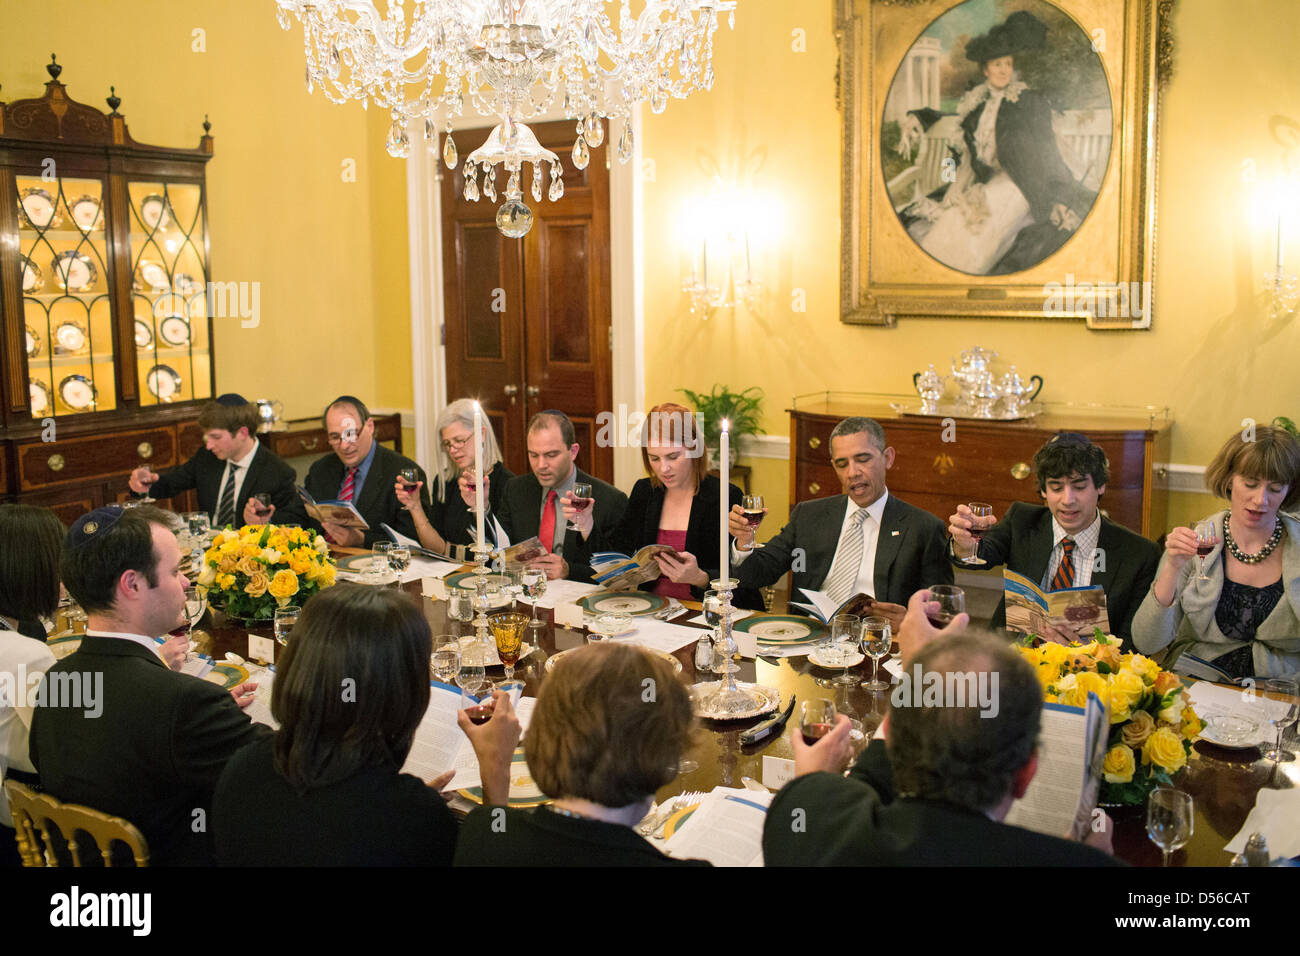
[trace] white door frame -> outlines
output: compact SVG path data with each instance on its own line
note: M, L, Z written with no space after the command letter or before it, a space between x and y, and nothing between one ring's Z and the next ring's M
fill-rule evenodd
M439 156L424 146L423 129L413 124L409 134L414 145L407 160L407 199L410 266L412 369L416 461L430 467L439 438L435 426L438 415L448 402L445 346L443 331L444 317L441 179L444 169ZM633 155L626 165L610 160L610 250L612 351L611 362L614 424L619 426L631 412L644 411L644 289L643 282L641 118L639 106L630 117L633 136ZM628 489L643 471L638 448L620 446L614 449L615 484ZM605 155L610 158L615 151L616 131L608 129ZM463 142L459 146L467 154L471 144ZM620 437L625 429L616 426L612 431Z

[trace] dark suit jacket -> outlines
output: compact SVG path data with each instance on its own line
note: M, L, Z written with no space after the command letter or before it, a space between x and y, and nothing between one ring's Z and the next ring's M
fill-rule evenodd
M634 486L623 518L608 540L589 541L590 550L615 550L631 556L640 548L657 542L666 490L661 486L653 486L649 478L641 478ZM695 556L700 567L713 581L720 573L719 553L720 479L713 475L706 475L692 501L684 550ZM734 594L735 606L758 609L763 608L761 596L755 588ZM738 486L729 485L729 506L741 504L744 494ZM696 600L702 599L707 588L692 587L692 593ZM641 586L643 591L653 589L654 581Z
M450 866L457 839L457 823L445 801L419 778L392 767L366 767L344 780L299 794L273 766L272 740L267 738L239 751L228 763L217 784L213 802L213 827L218 865L238 866Z
M432 526L450 544L468 545L473 543L475 520L474 513L461 496L458 483L454 482L445 487L445 500L432 500L426 513ZM490 514L498 512L504 499L506 486L515 476L505 468L504 463L498 462L488 474L488 498L485 503ZM485 528L490 529L491 523L488 519Z
M400 533L412 539L418 538L414 523L409 514L396 497L394 486L400 471L406 468L416 468L424 485L421 491L422 505L429 510L428 482L424 472L415 462L376 442L374 457L364 483L355 495L353 504L369 525L364 531L364 547L369 548L377 541L391 540L379 525L384 522ZM344 464L332 451L312 464L304 482L305 489L317 501L337 499L345 474ZM319 531L320 523L308 518L310 525Z
M235 527L242 526L245 503L255 493L269 493L276 510L271 520L278 524L305 524L306 515L296 489L297 480L295 470L276 455L264 444L260 444L249 466L235 503ZM184 464L163 473L150 489L151 497L165 499L192 489L197 489L199 510L214 515L219 502L222 481L226 471L226 463L202 447Z
M601 867L709 866L708 861L675 859L665 855L629 827L590 819L568 817L545 808L526 810L482 806L472 810L461 826L454 865L458 867L497 866ZM499 812L505 812L503 824L493 825Z
M218 778L227 761L240 748L270 733L268 728L252 723L227 692L209 682L168 670L155 653L126 639L86 636L76 652L52 666L41 684L46 688L58 674L81 681L102 682L96 703L103 709L97 717L88 716L85 708L43 706L35 708L29 750L45 789L62 800L85 805L127 819L139 828L148 842L151 864L210 865L213 861L211 839L211 798Z
M827 773L812 773L793 780L775 796L766 818L763 837L764 863L768 866L1112 866L1118 862L1103 852L1085 845L991 820L982 813L935 800L896 797L885 742L872 741L848 777Z
M613 530L622 519L628 504L627 496L617 488L587 474L578 469L575 482L592 484L594 498L591 543L583 541L580 534L570 529L565 535L563 556L569 567L568 579L589 582L594 578L589 562L594 543L609 539ZM532 472L512 478L507 484L505 497L496 516L513 545L539 534L541 509L544 498L542 487Z
M874 567L874 597L879 600L905 606L913 593L934 584L952 584L953 574L949 559L945 526L938 518L898 499L891 492L882 515ZM742 587L761 587L773 584L787 571L793 570L791 601L801 600L796 588L822 589L832 566L848 502L847 495L830 497L797 503L785 528L741 564L737 575ZM796 548L803 551L802 570L796 569Z
M1132 651L1131 626L1133 617L1151 586L1161 554L1157 544L1102 516L1097 548L1105 552L1105 570L1093 570L1091 583L1105 588L1110 632L1123 639L1125 651ZM1053 544L1052 516L1048 507L1017 502L1012 504L1002 519L985 533L981 540L979 554L991 566L1003 565L1039 584L1047 568ZM990 626L995 630L1005 628L1005 597L994 612Z

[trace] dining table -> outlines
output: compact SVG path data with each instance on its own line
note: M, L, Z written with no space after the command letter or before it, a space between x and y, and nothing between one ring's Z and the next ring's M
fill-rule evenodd
M1261 750L1228 750L1199 739L1185 768L1174 777L1174 785L1194 796L1195 829L1188 843L1172 855L1173 866L1228 866L1232 857L1223 848L1242 827L1261 790L1300 787L1300 762L1274 763L1261 757ZM764 782L764 757L793 758L790 734L798 731L797 708L780 735L751 746L741 745L741 733L772 714L743 720L703 720L688 758L696 764L657 792L656 801L661 804L686 791L708 792L717 787L755 786ZM773 658L763 656L740 660L736 680L776 689L783 708L793 695L800 701L821 697L833 701L836 711L860 722L866 739L874 735L888 711L890 691L863 688L871 676L871 659L849 670L858 680L855 684L832 683L839 670L822 669L804 656ZM554 610L539 604L535 614L543 623L524 638L534 649L515 666L514 679L524 683L523 695L536 697L545 683L549 658L597 639L587 628L556 625ZM252 624L232 620L211 608L194 632L198 651L220 661L230 652L249 661L249 634L271 638L271 622ZM1135 866L1161 866L1162 854L1145 832L1145 806L1105 806L1114 824L1114 855ZM474 636L474 624L451 619L448 602L424 595L420 579L398 585L420 600L433 635ZM694 641L672 654L681 663L680 679L689 685L718 679L718 674L696 672ZM704 625L686 623L701 614L698 602L685 601L669 623L704 629ZM531 615L531 603L520 597L517 609ZM489 678L502 679L503 669L489 668ZM1285 738L1295 750L1294 726Z

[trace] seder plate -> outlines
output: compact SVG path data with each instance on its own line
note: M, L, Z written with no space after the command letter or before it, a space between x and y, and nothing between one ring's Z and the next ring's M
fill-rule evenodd
M737 684L749 691L757 692L761 699L757 707L747 712L738 714L718 714L702 710L701 702L722 685L721 680L694 684L690 689L693 710L697 717L715 720L730 720L747 719L775 711L780 708L780 692L775 688L752 684Z
M683 669L681 661L674 655L661 651L646 649L648 653L668 661L673 667L675 673L681 673ZM556 662L579 648L570 648L570 649L558 652L550 656L546 661L544 666L547 673L551 672Z

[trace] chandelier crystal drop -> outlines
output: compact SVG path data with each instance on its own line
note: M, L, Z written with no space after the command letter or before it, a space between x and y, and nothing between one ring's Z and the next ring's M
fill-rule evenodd
M434 123L446 130L442 159L452 169L459 159L450 133L465 113L499 119L486 143L464 159L465 198L478 200L477 165L484 173L482 196L496 202L495 167L501 165L509 184L519 184L523 165L533 163L532 196L539 203L544 165L551 166L550 202L563 195L562 172L557 155L541 146L525 122L560 113L578 124L571 158L580 170L590 162L590 150L604 143L607 120L625 121L617 152L622 163L630 159L632 138L629 116L636 104L649 99L652 111L661 114L670 98L681 99L713 85L713 39L722 12L733 29L736 0L384 0L276 0L277 21L288 30L294 17L304 30L307 90L320 89L332 103L359 100L364 109L372 99L393 117L386 147L395 158L409 155L409 123L425 119L426 140ZM503 232L525 234L534 217L508 184L498 220Z

